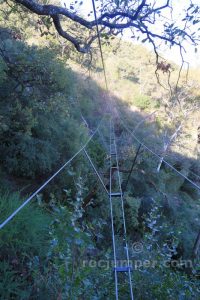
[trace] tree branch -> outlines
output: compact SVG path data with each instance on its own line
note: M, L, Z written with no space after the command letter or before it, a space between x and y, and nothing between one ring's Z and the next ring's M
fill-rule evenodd
M160 14L160 11L170 7L170 0L167 0L165 4L155 8L156 1L152 4L145 0L139 1L131 1L126 6L113 4L114 5L107 5L113 3L111 2L105 3L101 9L101 14L97 20L98 25L111 29L108 35L111 34L113 29L122 30L128 28L134 28L141 33L146 35L148 40L151 42L158 39L168 43L172 46L176 45L181 46L180 38L187 39L195 45L196 41L195 37L188 32L185 26L183 30L171 27L172 33L163 31L163 34L158 34L157 32L153 32L152 28L150 28L145 24L149 23L154 25L156 21L156 16ZM66 30L64 30L61 24L61 15L89 30L93 29L96 25L96 20L89 21L84 18L79 16L76 12L72 12L65 7L53 5L43 5L33 0L12 0L15 2L23 6L32 12L42 16L47 16L52 17L55 28L60 36L72 43L78 52L87 53L90 51L91 45L98 36L94 35L88 40L90 41L83 42L81 38L72 35Z

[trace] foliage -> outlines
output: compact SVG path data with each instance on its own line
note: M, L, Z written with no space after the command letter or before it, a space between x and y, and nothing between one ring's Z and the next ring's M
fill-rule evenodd
M101 61L96 48L92 53L93 61L90 55L84 57L73 50L71 46L55 35L50 18L31 15L16 5L9 7L9 0L2 4L0 15L0 23L3 28L0 31L0 94L1 98L0 113L0 178L4 191L0 195L0 209L3 221L21 202L18 194L4 192L9 188L13 190L22 190L23 196L31 191L77 151L96 127L103 113L107 112L106 104L110 104L115 125L117 146L119 151L120 173L123 184L128 175L138 146L125 131L119 119L118 110L127 123L129 128L155 152L161 153L161 139L166 128L172 134L177 121L182 120L182 115L177 100L181 100L183 110L190 109L194 102L199 100L199 93L196 87L197 75L193 75L193 84L187 88L180 87L176 96L169 97L169 91L164 91L156 84L155 72L156 64L152 54L142 46L123 41L121 44L117 38L110 41L107 35L103 34L103 49L109 86L112 92L108 96L104 89ZM3 275L0 282L0 295L6 299L115 299L112 267L109 262L113 260L109 202L85 156L81 155L37 197L38 203L30 204L0 232L0 270ZM182 258L191 258L193 244L199 229L199 193L195 191L191 185L163 165L159 174L155 172L158 160L142 148L130 178L124 198L128 242L131 250L134 243L141 242L144 248L140 254L132 252L132 259L159 261L155 267L142 266L133 271L135 297L139 299L177 299L199 299L199 284L193 273L198 274L198 268L173 267L170 263L173 255L178 255L178 262ZM109 122L101 122L100 131L104 140L97 134L86 148L109 190L109 156L105 148L109 148ZM181 149L167 153L170 163L185 175L197 181L190 172L198 172L198 165L191 150L191 157L187 157ZM122 215L118 200L113 205L117 252L121 258L124 254ZM192 124L198 121L198 114L193 120L187 119L183 142L194 145L190 138L196 134ZM65 29L70 28L85 37L84 29L70 22L62 22ZM127 282L121 281L119 288L122 299L129 299ZM174 70L171 75L172 87L176 84L178 68L173 66ZM156 107L160 109L157 115L151 114L147 117L145 112L150 111ZM175 122L169 122L169 113L175 114ZM166 34L171 34L177 30L174 24ZM167 74L160 74L161 81L167 81ZM168 260L168 267L162 265L163 260ZM185 84L185 78L181 77L180 82ZM120 1L119 5L124 5L126 1ZM182 32L177 32L180 39Z
M145 221L149 231L145 234L143 242L142 253L140 253L136 259L134 254L134 260L136 269L134 273L134 278L138 283L136 294L138 298L147 299L177 299L177 297L183 299L198 299L200 294L199 283L195 278L195 276L190 277L184 274L183 270L192 267L193 263L191 259L185 260L178 251L179 237L174 231L173 232L166 222L161 219L162 209L162 205L160 204L154 199L154 206L149 213ZM159 242L161 232L167 232L166 239L161 242ZM150 284L152 288L148 288ZM166 274L163 277L162 274Z
M28 47L22 43L9 38L4 40L3 59L9 69L6 73L6 79L3 80L1 92L7 91L3 93L2 105L0 109L1 123L0 133L2 143L0 149L2 165L7 168L8 172L10 173L28 177L45 174L50 171L60 162L73 154L80 144L80 140L85 139L85 131L70 114L70 100L72 81L71 71L65 69L60 62L56 62L53 53L45 49L41 50L32 47ZM70 139L73 133L73 141Z
M0 252L1 262L0 267L1 273L5 276L1 276L0 287L0 294L3 299L26 299L30 297L34 279L32 265L31 261L36 263L39 259L44 260L48 249L48 227L50 223L50 219L48 215L36 205L30 205L24 208L12 221L12 223L3 228L0 233ZM1 220L3 220L11 214L21 203L19 199L19 195L15 193L11 194L7 192L1 192L0 197L0 202Z
M149 97L144 95L137 95L139 96L134 97L133 101L134 105L138 107L143 110L149 108L149 107L151 103Z
M79 178L78 190L75 198L71 197L70 192L66 191L70 205L59 205L55 198L51 205L53 212L53 219L50 226L50 246L47 255L47 261L51 262L51 266L58 285L57 288L57 295L64 298L76 298L80 297L91 298L104 297L100 295L104 295L112 294L109 283L111 280L109 269L102 272L101 268L94 265L95 260L103 254L95 245L94 238L94 233L97 227L102 230L105 223L102 222L100 218L97 219L91 223L87 220L83 220L84 212L82 207L84 187L83 184L83 180ZM104 279L107 273L109 277L108 283L104 284ZM89 263L91 259L93 261L93 265ZM98 238L97 234L95 238Z

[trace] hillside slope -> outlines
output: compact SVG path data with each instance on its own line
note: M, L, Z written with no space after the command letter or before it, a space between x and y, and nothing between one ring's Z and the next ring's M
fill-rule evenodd
M51 27L48 32L44 18L41 26L38 22L38 18L23 12L11 11L7 4L3 2L0 14L0 97L0 155L0 220L4 221L17 207L79 149L94 131L104 114L105 115L98 132L88 145L87 151L108 189L109 181L110 112L111 112L119 155L119 166L124 192L125 211L130 258L133 265L132 279L135 299L149 300L154 299L200 299L199 272L199 257L194 250L194 244L199 231L200 207L200 192L187 180L142 146L135 162L139 143L131 136L130 131L148 147L167 161L179 172L200 187L200 180L198 132L199 110L198 70L191 70L187 85L183 73L176 93L170 94L167 75L160 73L160 77L167 90L160 86L156 81L154 56L143 47L114 39L103 43L103 49L109 86L109 94L105 89L104 80L98 48L94 49L92 62L89 56L82 56L61 40L57 39ZM109 200L86 158L82 153L20 212L15 218L0 231L0 275L0 294L2 299L115 299L113 273L113 257ZM125 251L123 243L124 238L121 205L116 201L113 205L117 258L123 260ZM129 299L128 281L121 279L119 289L121 299ZM174 70L171 75L171 84L173 91L177 81L177 66L173 66ZM116 172L113 172L113 180L116 181Z

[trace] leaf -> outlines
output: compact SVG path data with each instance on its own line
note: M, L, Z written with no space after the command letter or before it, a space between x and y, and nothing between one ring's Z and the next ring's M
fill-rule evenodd
M149 39L147 38L146 38L141 41L143 43L144 43Z
M193 25L197 24L198 22L199 24L199 20L193 20Z

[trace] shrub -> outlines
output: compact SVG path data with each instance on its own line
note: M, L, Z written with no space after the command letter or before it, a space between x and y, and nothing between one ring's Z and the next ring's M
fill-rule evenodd
M151 103L151 102L149 97L145 95L139 95L135 96L133 100L133 104L143 110L149 108Z
M14 219L0 230L0 256L1 260L0 267L0 273L4 275L0 279L0 291L1 299L29 299L33 286L34 278L33 274L34 270L34 262L38 262L45 257L48 247L48 230L50 219L48 215L35 205L28 204ZM0 210L1 214L0 217L1 221L5 220L21 203L19 198L19 194L15 193L12 194L8 192L0 192Z

